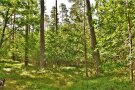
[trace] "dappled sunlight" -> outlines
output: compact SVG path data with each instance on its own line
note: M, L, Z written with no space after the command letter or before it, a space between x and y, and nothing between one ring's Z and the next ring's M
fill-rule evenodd
M9 68L3 68L3 71L8 72L9 72L13 69Z
M32 78L36 77L35 76L31 74L27 71L23 71L23 72L19 74L22 76L27 76Z
M65 68L67 67L62 68L59 70L51 71L48 69L35 70L31 68L32 69L21 68L23 64L21 63L15 63L17 62L10 64L9 62L4 64L6 68L1 69L3 70L2 72L6 74L5 79L6 77L6 83L5 88L6 86L5 90L6 89L12 88L11 89L13 88L10 86L14 86L14 88L19 89L17 88L22 88L18 90L24 90L30 86L32 86L37 83L39 84L41 83L45 83L42 85L46 85L45 84L51 87L61 88L65 88L69 87L73 85L73 81L72 81L74 77L75 76L69 73L72 72L72 68L74 72L74 69L76 68L69 67ZM37 86L34 86L34 88L37 88ZM33 67L34 69L34 66L30 66Z
M124 90L125 87L126 88L131 88L128 76L124 73L119 74L118 71L118 69L114 69L112 72L113 74L110 73L110 76L105 76L109 74L106 74L101 76L97 78L95 78L93 77L94 73L94 70L90 69L89 72L89 74L91 78L85 78L85 68L78 68L80 69L73 67L62 67L55 69L49 68L45 69L34 69L37 67L30 65L30 66L25 68L22 63L15 62L11 61L12 63L9 62L5 63L6 61L4 62L4 67L1 70L0 72L4 74L2 76L2 74L0 75L1 77L5 77L6 81L5 86L5 90L15 90L13 89L20 90L30 90L41 89L47 88L44 90L58 90L56 89L63 90L87 90L87 88L90 88L90 90L94 90L98 88L95 87L99 87L98 90L112 90L110 89L119 90ZM3 63L0 63L2 66L3 64ZM119 86L123 86L124 88L123 88ZM127 86L128 85L130 86Z
M125 82L126 84L126 82L129 83L130 82L130 78L127 78L127 76L116 76L118 77L114 77L110 79L110 81L114 81L117 82L115 81L123 83L122 82L124 83ZM128 77L129 77L129 76L128 75ZM124 81L124 82L123 82L123 81Z
M135 4L134 0L0 0L0 90L4 87L4 90L135 90L135 24Z

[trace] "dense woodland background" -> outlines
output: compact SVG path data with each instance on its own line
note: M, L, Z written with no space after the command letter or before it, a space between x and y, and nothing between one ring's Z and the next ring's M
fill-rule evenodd
M134 35L135 33L135 4L134 0L95 0L95 4L91 4L91 0L67 0L72 4L70 8L67 8L66 4L62 3L58 7L57 0L55 0L55 4L52 8L50 16L46 14L46 8L44 0L0 0L0 78L5 78L5 90L71 90L134 90L135 83L134 82L134 73L135 65L134 67L135 43Z

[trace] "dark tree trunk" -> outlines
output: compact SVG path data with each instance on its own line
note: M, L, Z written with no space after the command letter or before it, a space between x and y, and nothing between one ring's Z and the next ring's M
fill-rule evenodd
M26 27L25 36L25 63L24 61L26 67L27 65L28 67L28 35L29 29L29 25L27 23Z
M44 62L45 54L44 56L45 49L45 45L44 32L44 0L40 0L41 10L40 23L40 67L43 68L44 66Z
M15 18L16 18L14 13L13 22L13 34L12 34L13 46L12 59L13 60L15 60Z
M57 0L56 1L55 5L56 3L56 11L55 9L56 13L55 11L56 15L55 20L56 18L55 23L55 29L57 34L58 32L58 15L57 11L58 13L57 9L58 11L57 4Z
M96 74L96 76L98 76L100 72L100 65L101 63L99 51L96 47L97 44L96 37L94 29L94 26L92 18L92 13L91 9L90 0L86 0L87 8L87 13L88 23L90 30L90 36L89 34L90 38L90 42L92 53L92 55L94 62Z
M5 32L7 25L9 17L8 19L9 12L9 8L6 13L4 25L2 32L0 43L0 49L2 46L5 34Z

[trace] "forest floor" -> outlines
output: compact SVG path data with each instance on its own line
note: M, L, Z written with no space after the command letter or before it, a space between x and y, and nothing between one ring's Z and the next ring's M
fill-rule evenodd
M4 78L6 79L5 84L5 90L133 90L133 88L129 78L129 75L125 73L120 73L123 71L111 72L111 73L109 72L105 73L99 77L95 78L93 77L86 79L85 76L85 69L83 68L68 67L54 68L48 68L40 70L34 66L30 65L30 66L26 68L22 65L24 64L17 61L8 60L2 59L4 60L0 60L0 78Z

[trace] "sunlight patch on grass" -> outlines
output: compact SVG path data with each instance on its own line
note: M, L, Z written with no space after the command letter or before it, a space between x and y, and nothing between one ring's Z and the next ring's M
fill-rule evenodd
M10 72L11 70L11 68L3 68L3 71Z
M19 64L14 64L14 66L12 67L17 68L21 68L23 65L23 63L17 63Z
M61 67L61 69L70 70L75 70L77 68L75 67Z
M32 78L36 78L35 77L33 74L29 74L31 73L27 71L23 71L23 72L19 74L22 76L28 76Z

